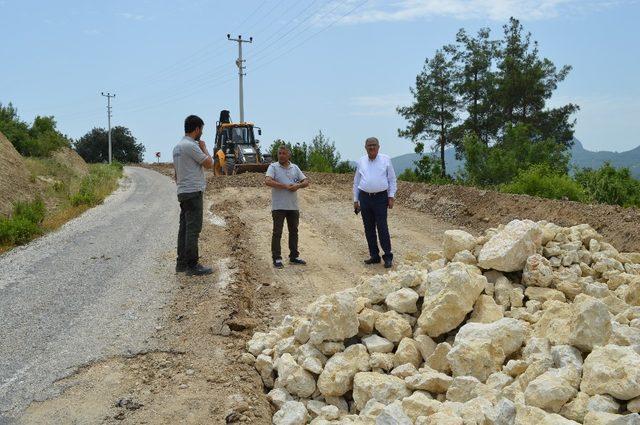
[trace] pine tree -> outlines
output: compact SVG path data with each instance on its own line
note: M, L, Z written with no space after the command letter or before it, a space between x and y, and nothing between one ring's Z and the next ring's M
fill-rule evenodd
M397 108L398 113L410 122L406 128L398 130L399 136L411 139L416 145L416 153L424 153L424 141L434 141L440 149L441 176L446 177L446 166L444 156L445 148L452 143L451 132L458 120L458 103L454 88L455 78L454 63L450 53L439 49L431 60L427 59L422 71L416 78L416 87L410 89L415 102L409 106Z

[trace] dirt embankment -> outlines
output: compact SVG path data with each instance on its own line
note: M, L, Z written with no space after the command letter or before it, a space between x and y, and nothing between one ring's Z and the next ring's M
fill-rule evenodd
M78 175L83 176L89 173L89 166L77 152L72 149L67 147L63 147L52 154L52 158L57 162L65 165Z
M16 150L9 140L0 132L0 215L8 215L12 210L12 202L19 201L31 200L39 191L37 184L31 181L30 174L26 167L22 156Z
M19 201L31 201L37 197L41 197L49 209L55 209L60 201L56 196L52 196L48 189L53 186L62 178L73 181L71 186L79 186L79 180L89 172L89 168L86 162L72 149L64 147L54 152L51 157L44 160L40 158L22 157L12 144L4 135L0 132L0 215L9 215L12 210L12 203Z

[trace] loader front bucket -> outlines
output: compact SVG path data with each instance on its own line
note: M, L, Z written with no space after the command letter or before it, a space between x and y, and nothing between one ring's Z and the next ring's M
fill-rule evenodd
M261 173L265 173L268 168L269 164L258 164L252 163L254 164L236 164L234 168L234 174L241 174L247 172Z

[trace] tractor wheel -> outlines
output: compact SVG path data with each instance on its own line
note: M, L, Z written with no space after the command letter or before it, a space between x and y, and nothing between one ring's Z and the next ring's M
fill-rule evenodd
M225 166L227 175L231 175L235 174L235 158L228 158L227 157Z

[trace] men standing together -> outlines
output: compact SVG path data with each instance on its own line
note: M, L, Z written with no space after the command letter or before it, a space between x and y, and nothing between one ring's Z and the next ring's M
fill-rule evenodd
M397 185L395 173L390 159L387 155L379 154L379 143L377 138L371 137L365 140L365 147L367 154L358 160L353 185L353 192L354 208L357 213L361 211L370 258L364 260L364 264L376 264L381 262L380 251L378 244L378 237L383 251L384 268L392 267L393 257L387 219L388 209L393 208Z
M184 122L185 135L172 151L176 178L178 199L180 206L180 222L178 235L176 272L185 272L189 275L204 275L212 273L212 269L199 264L198 241L203 219L203 195L206 185L204 168L213 168L213 161L204 141L200 140L204 125L203 119L191 114ZM374 136L365 140L366 155L358 159L353 185L353 201L356 214L361 212L370 257L363 262L368 265L380 263L384 259L384 268L390 268L393 264L393 256L387 220L388 209L393 208L397 185L395 173L390 159L387 155L379 154L380 144ZM278 161L270 164L267 170L265 184L272 189L272 210L273 230L271 244L273 267L284 268L281 251L281 240L285 219L288 230L289 264L306 265L298 250L298 226L300 217L297 194L298 190L309 186L309 181L297 165L290 162L291 153L285 144L278 147ZM378 239L383 252L381 257Z
M267 170L265 184L272 188L272 209L273 229L271 245L272 257L274 268L284 268L281 253L281 239L284 222L286 218L289 237L289 259L291 264L303 265L307 263L300 258L298 248L298 237L299 209L297 195L297 189L309 187L309 182L298 166L290 162L291 153L285 145L281 145L278 149L278 162L271 163Z

